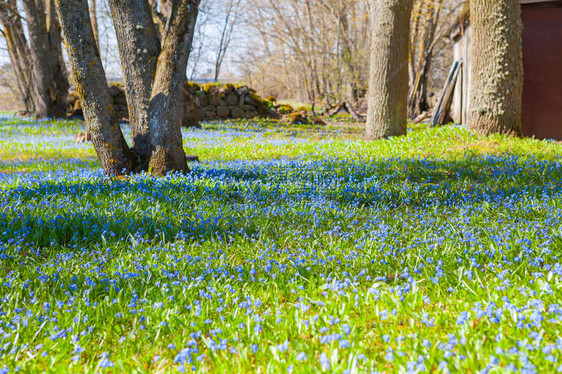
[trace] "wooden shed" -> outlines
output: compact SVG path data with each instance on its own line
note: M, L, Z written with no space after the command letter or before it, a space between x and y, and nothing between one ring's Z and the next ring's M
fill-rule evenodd
M521 6L523 26L523 46L524 82L522 124L524 136L534 136L540 139L553 139L562 140L562 0L520 0ZM451 36L454 43L454 57L455 61L462 59L463 64L458 76L455 88L451 112L451 117L455 122L466 123L470 104L469 99L470 95L471 39L470 17L467 5L461 13L452 30Z

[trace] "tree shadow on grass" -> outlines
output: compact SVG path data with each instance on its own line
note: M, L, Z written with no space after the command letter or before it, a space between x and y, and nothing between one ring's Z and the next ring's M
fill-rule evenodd
M165 241L183 240L201 242L216 239L228 240L238 236L253 237L263 234L275 235L280 227L298 224L322 229L338 224L338 214L355 210L367 209L391 212L397 209L440 209L469 204L477 206L485 201L500 206L504 201L530 197L556 196L562 189L562 167L559 163L530 160L521 161L513 157L495 157L455 161L440 161L393 159L359 164L349 161L336 160L304 162L287 160L283 161L230 163L227 167L199 167L185 179L141 179L125 181L99 179L67 181L45 181L0 191L4 204L0 205L0 242L10 244L24 244L42 247L128 242L131 238ZM88 209L100 200L106 205L104 209ZM194 210L208 212L206 216L191 216ZM277 205L285 215L270 213ZM74 200L75 208L69 209L68 199ZM322 217L330 208L330 218ZM66 202L57 207L58 200ZM312 204L317 208L306 208Z

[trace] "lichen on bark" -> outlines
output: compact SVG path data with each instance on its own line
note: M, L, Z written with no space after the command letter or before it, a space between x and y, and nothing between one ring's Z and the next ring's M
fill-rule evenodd
M472 78L470 100L471 106L468 117L468 129L485 135L496 133L521 136L521 123L523 80L522 43L522 25L519 0L472 0L470 5L472 34L472 55L471 74Z

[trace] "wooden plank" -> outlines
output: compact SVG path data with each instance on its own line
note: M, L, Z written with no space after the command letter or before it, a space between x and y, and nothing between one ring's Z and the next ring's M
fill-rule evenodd
M463 61L462 58L453 63L447 79L444 86L442 94L440 98L432 119L431 124L432 127L436 126L443 123L450 111L453 97L454 89L458 78L459 72L463 65Z

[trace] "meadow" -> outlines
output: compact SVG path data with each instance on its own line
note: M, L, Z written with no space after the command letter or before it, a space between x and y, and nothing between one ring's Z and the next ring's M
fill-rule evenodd
M323 128L290 126L268 120L205 124L203 129L185 129L183 135L187 153L200 156L202 163L190 163L191 174L155 178L145 174L121 178L107 178L99 168L91 143L73 144L72 135L85 129L81 122L21 119L7 114L0 116L0 373L111 373L226 372L293 373L415 373L424 372L501 373L506 372L543 373L562 372L562 222L562 145L556 141L477 136L456 125L433 129L414 124L406 137L363 143L360 126L343 120Z

